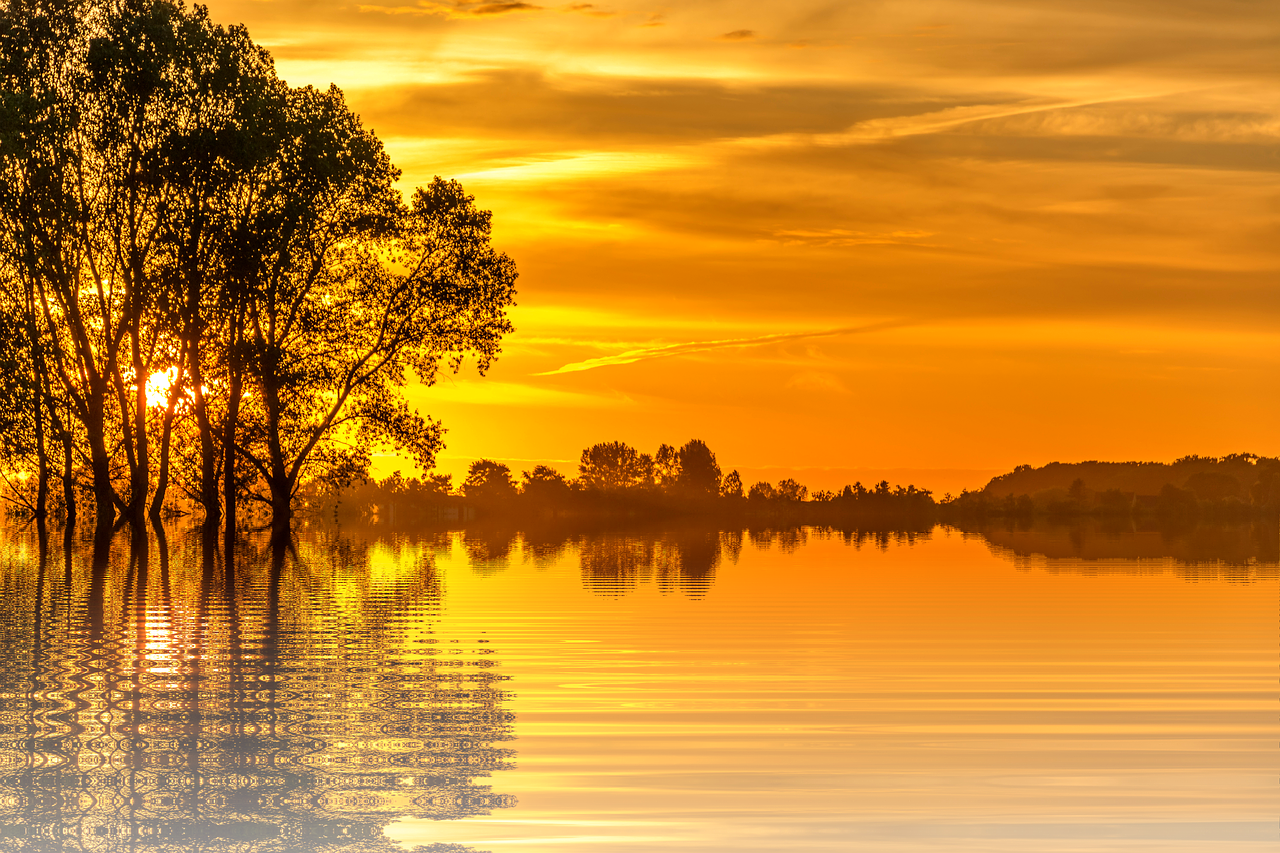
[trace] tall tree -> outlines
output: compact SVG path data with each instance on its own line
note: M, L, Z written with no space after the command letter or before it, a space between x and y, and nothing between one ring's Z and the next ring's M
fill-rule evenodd
M207 426L201 377L205 306L217 303L206 287L206 274L219 270L227 229L219 230L218 211L227 207L244 173L264 89L279 88L269 57L240 30L213 27L204 9L153 0L12 0L0 8L0 45L4 59L0 97L0 166L6 178L0 213L14 238L5 263L34 285L40 317L50 330L47 364L85 437L100 520L109 521L117 507L137 521L145 511L156 464L153 432L159 432L159 475L151 508L156 512L164 502L172 424L192 388L197 420ZM153 418L147 384L160 371L171 377L162 417ZM201 494L209 497L217 469L206 463ZM215 459L210 429L201 429L205 462Z
M516 485L512 478L509 466L492 460L482 459L472 462L469 466L467 476L462 485L462 493L468 498L485 502L498 502L514 498L516 494Z
M718 496L721 482L721 471L714 454L704 442L698 439L693 439L680 448L676 455L678 467L677 484L680 490L691 497L704 498Z
M36 296L34 311L50 331L46 367L59 386L71 414L84 426L99 521L110 524L117 504L107 432L119 412L111 412L114 375L118 372L125 325L119 322L125 298L119 282L94 262L104 249L92 226L100 181L104 179L104 157L88 142L86 130L101 116L101 104L91 96L88 63L91 40L100 35L104 20L101 10L87 2L14 0L0 9L0 212L7 234L4 263L12 273L29 284Z
M579 466L580 481L588 488L608 492L618 491L653 484L653 457L640 453L634 448L621 441L599 443L582 451Z
M0 0L0 271L26 299L2 297L27 330L30 392L41 484L48 484L50 441L63 443L65 484L81 460L90 468L99 523L110 524L117 509L136 522L163 507L174 472L170 460L176 442L182 488L202 505L210 523L223 511L232 530L238 496L247 492L267 502L279 527L288 526L293 495L306 477L359 470L372 442L390 443L430 466L443 430L410 408L400 390L411 380L432 383L439 369L473 358L482 372L497 355L514 292L515 264L490 246L490 218L456 183L437 180L406 204L393 185L399 176L377 139L347 107L339 89L290 88L277 78L269 56L240 28L216 28L203 10L167 0Z
M305 475L324 467L348 467L366 460L369 446L384 442L410 453L422 467L429 468L441 443L442 428L410 408L400 392L410 378L432 385L442 365L457 370L469 356L483 372L499 352L501 337L511 329L505 310L513 301L516 273L513 261L490 246L490 213L477 208L458 183L439 180L417 191L407 207L390 188L396 175L375 137L362 128L336 88L323 92L307 89L293 92L291 145L283 153L280 180L267 194L279 194L278 207L266 209L245 243L259 253L247 261L246 350L258 404L244 413L245 432L235 447L256 469L264 488L254 496L270 504L274 527L282 532L290 522L292 498Z
M220 28L209 23L204 9L198 6L181 30L186 61L174 87L175 117L165 150L173 199L162 237L171 261L167 281L172 326L179 336L178 357L161 426L162 451L152 514L163 504L168 482L168 446L179 406L192 417L198 444L197 486L188 492L203 506L206 523L216 524L221 514L219 498L222 467L228 456L220 452L218 439L227 426L211 404L210 395L226 404L229 389L211 387L208 363L224 363L232 355L243 299L228 261L242 232L244 207L276 156L283 128L287 88L276 76L269 53L253 43L244 27Z

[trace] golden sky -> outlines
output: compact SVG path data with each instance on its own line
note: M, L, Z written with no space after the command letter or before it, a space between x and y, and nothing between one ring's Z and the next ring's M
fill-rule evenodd
M487 378L468 371L411 397L450 429L440 468L455 474L480 455L509 461L517 471L546 460L572 475L582 447L619 438L645 450L699 436L746 479L797 475L813 489L892 472L939 491L974 485L1015 464L1100 458L1168 460L1187 453L1280 452L1280 17L1272 0L916 0L912 2L613 2L553 4L475 0L214 0L209 10L218 23L245 23L291 84L339 85L403 170L406 189L439 175L459 179L495 217L495 239L521 269L515 331Z

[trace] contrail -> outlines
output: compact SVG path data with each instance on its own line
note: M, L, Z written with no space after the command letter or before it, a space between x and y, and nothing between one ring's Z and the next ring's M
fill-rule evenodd
M553 370L532 374L540 376L583 371L608 366L629 364L641 361L682 355L726 348L761 346L773 343L805 339L869 333L909 325L902 321L884 321L867 325L806 332L769 335L754 337L680 343L641 348L614 355L588 359L567 364Z

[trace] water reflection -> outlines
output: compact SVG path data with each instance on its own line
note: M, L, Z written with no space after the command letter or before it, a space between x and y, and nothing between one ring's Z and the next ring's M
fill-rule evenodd
M647 536L607 534L584 538L579 544L580 566L584 585L593 592L604 595L622 595L644 582L654 582L662 592L681 592L693 598L703 597L712 584L724 550L723 535L715 529L699 529ZM731 545L730 554L736 554Z
M703 598L716 580L716 570L726 561L736 565L745 542L762 552L775 547L785 556L797 552L813 539L840 539L856 549L866 546L887 549L891 543L910 544L929 538L928 530L876 530L790 526L780 528L724 529L708 527L631 532L598 532L575 535L562 532L556 538L546 532L524 534L523 550L543 566L561 557L568 547L575 545L584 587L601 596L620 596L651 582L662 593L681 593L690 598Z
M401 817L453 819L513 806L513 799L475 781L510 763L513 752L499 745L515 736L493 649L482 639L448 641L434 632L442 592L429 545L392 547L318 535L289 551L243 543L231 561L195 532L92 543L69 538L54 546L34 534L9 541L0 571L0 850L62 850L353 851L403 850L383 836L384 826Z
M1280 531L1275 523L1192 524L1145 528L1134 527L1127 519L1122 523L1099 520L1087 520L1066 524L1043 522L984 527L972 534L981 536L996 554L1007 557L1023 567L1037 564L1050 571L1146 573L1170 570L1189 579L1214 578L1242 581L1276 577L1280 554Z

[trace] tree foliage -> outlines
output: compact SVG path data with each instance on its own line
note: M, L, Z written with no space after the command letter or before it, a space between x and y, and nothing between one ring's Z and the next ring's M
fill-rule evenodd
M615 492L631 488L653 485L654 469L652 456L638 452L634 447L620 441L597 443L582 451L579 464L579 477L584 487L605 492Z
M442 369L457 370L471 358L483 372L498 354L514 295L515 264L490 245L491 219L456 182L437 179L405 202L393 184L400 178L377 137L350 111L340 90L289 86L277 77L270 57L241 27L219 28L203 9L165 0L4 0L0 5L0 265L2 309L24 331L29 395L11 397L39 479L44 485L61 443L64 481L90 480L100 522L160 510L172 480L214 520L244 496L269 504L277 523L287 523L298 487L308 480L348 481L366 468L371 446L393 445L429 468L442 442L442 427L409 407L401 391L412 381L431 384Z

